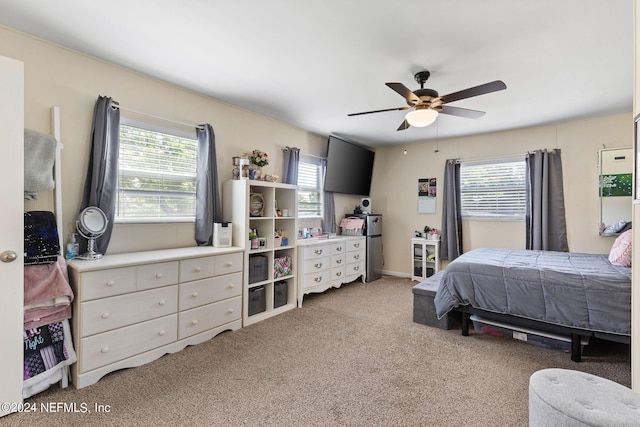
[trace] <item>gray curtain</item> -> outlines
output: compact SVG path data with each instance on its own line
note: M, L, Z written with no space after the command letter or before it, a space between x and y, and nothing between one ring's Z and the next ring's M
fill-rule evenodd
M195 238L196 242L199 246L208 245L212 245L213 237L213 222L222 222L222 213L220 200L215 143L215 135L211 124L206 124L201 127L196 128L198 141L197 158L196 183L196 205Z
M443 207L442 218L440 255L441 259L453 260L462 254L462 222L460 192L460 163L455 159L450 159L446 161L443 187Z
M284 151L284 166L283 181L284 183L297 185L298 175L298 166L300 153L300 149L295 147L286 147Z
M334 193L325 191L323 195L324 200L323 207L323 231L330 233L336 233L337 227L336 223ZM321 162L323 173L326 171L326 158L322 158Z
M114 222L117 193L120 112L118 103L109 97L99 96L95 105L91 136L91 143L89 160L80 211L89 206L94 206L99 208L107 215L108 221L105 233L100 237L96 239L96 252L106 253L110 240ZM79 242L82 247L81 252L86 248L87 240L79 236Z
M526 249L568 252L563 186L561 155L561 150L557 149L552 151L540 150L527 154L526 159L527 190L526 223Z

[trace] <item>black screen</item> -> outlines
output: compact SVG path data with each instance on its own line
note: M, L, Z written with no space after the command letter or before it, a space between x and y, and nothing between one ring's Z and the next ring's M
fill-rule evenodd
M324 188L325 191L365 196L369 195L375 153L367 148L330 136L328 142L328 147Z

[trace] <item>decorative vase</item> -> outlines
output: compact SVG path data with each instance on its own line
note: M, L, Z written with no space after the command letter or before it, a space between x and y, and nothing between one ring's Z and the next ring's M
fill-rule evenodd
M261 167L252 164L249 168L249 179L252 180L258 180L260 179L262 175L262 171Z

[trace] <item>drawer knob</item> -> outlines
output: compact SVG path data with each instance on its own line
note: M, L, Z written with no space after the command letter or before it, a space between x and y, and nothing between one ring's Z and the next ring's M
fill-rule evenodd
M354 258L356 260L357 260L361 257L359 255L355 255Z
M195 268L195 272L199 272L198 273L202 271L202 268L199 266Z
M340 247L337 247L336 249L339 253L342 249L341 245Z
M159 336L164 336L166 332L164 331L166 330L160 330L158 333Z
M342 259L338 259L336 262L337 264L341 264L342 263Z
M359 243L355 243L354 246L355 248L359 248L360 244Z
M315 254L319 255L323 253L323 250L321 249L316 249L315 252Z
M155 278L158 279L162 278L163 276L163 274L159 272L155 274Z
M197 291L196 293L195 291L192 293L192 297L195 298L199 295Z
M191 325L195 325L194 326L198 324L198 321L195 319L191 321Z
M235 286L235 284L234 283L230 283L228 286L228 288L234 288Z
M323 263L317 263L313 266L316 266L314 267L318 269L322 268Z
M358 271L359 270L359 266L355 266L354 269L354 271Z
M106 346L104 347L100 350L102 354L103 353L107 353L109 351L109 347Z
M226 267L230 267L233 266L233 262L229 261L228 260L225 264Z
M106 319L110 317L110 313L108 312L106 312L102 314L101 317L102 319Z
M231 308L227 310L228 313L232 313L235 311L233 310L235 309Z
M111 280L110 280L106 282L106 286L111 287L115 285L115 281Z
M322 276L318 276L320 277L316 277L314 280L314 281L319 283L320 282L322 281Z
M336 273L336 276L340 277L342 273L341 271L340 271Z
M157 303L161 306L163 306L167 303L166 302L165 300L161 300Z

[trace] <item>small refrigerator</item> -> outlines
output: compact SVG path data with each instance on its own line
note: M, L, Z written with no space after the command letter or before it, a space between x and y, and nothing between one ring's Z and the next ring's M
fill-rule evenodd
M365 221L363 232L366 238L366 282L370 282L378 279L382 276L383 262L382 233L382 214L349 214L345 217L358 217Z

